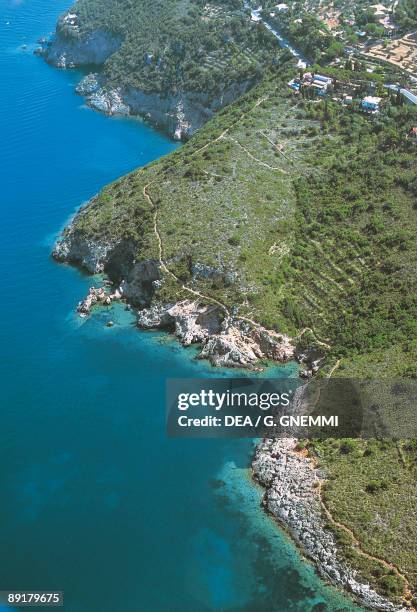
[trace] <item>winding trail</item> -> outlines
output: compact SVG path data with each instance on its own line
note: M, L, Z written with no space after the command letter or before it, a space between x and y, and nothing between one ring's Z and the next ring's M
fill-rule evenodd
M276 167L272 166L267 163L262 161L257 158L243 145L237 140L229 135L228 140L229 140L233 142L237 145L254 161L260 165L261 165L267 168L272 171L279 171L284 174L288 174L288 172L280 167Z
M164 252L162 236L159 229L158 218L158 207L149 192L150 186L160 180L159 176L146 184L143 188L143 195L153 211L153 229L158 245L158 258L160 266L163 272L169 276L179 284L183 290L204 301L214 303L222 309L226 316L226 320L229 320L232 316L228 307L222 302L213 297L193 289L184 284L167 266L163 257ZM254 105L248 111L244 112L215 138L199 148L192 153L193 157L204 151L217 142L225 138L234 127L264 102L269 99L269 94L259 98ZM286 174L286 171L281 168L275 168L257 159L236 140L230 136L230 139L238 144L251 157L257 162L267 167L271 170L279 170ZM234 315L235 320L245 321L258 329L264 329L263 326L252 319L244 316ZM331 346L319 340L311 328L305 328L295 337L299 339L307 330L312 333L318 344L330 350ZM170 168L180 165L182 161L179 161Z
M327 343L320 340L318 338L314 331L310 328L309 327L305 327L297 334L296 338L301 338L304 334L305 333L309 331L314 337L317 343L318 344L328 349L329 351L332 347Z
M330 378L331 378L333 374L339 367L341 363L341 359L339 359L332 368L329 373L327 377Z
M158 226L158 209L148 191L148 187L152 184L149 183L143 187L143 193L144 197L148 202L154 211L154 215L153 219L154 223L154 233L157 239L159 255L158 260L162 271L173 279L179 284L181 285L182 289L201 299L214 303L220 307L225 313L227 317L230 317L230 312L226 305L215 298L206 295L189 287L181 282L181 281L166 265L163 258L163 245L162 240Z
M405 458L404 452L402 446L402 441L400 440L398 440L396 444L397 451L399 456L399 458L402 464L405 469L409 469L409 465L407 463L406 456Z
M158 207L149 192L150 186L159 180L159 177L146 184L143 188L143 195L153 211L153 229L158 245L158 256L159 264L163 272L169 276L180 285L182 289L203 300L208 301L217 305L225 312L227 318L232 317L229 308L222 302L212 297L193 289L182 283L180 279L167 267L163 257L163 243L158 224ZM257 100L254 106L246 112L242 113L231 125L226 128L215 138L199 148L191 154L194 156L202 152L217 142L221 140L230 132L233 127L261 104L269 98L269 96L263 96ZM263 327L250 319L236 316L235 319L245 320L251 323L257 327ZM178 161L173 167L178 165L182 162Z
M408 606L413 597L409 580L402 570L399 569L397 565L383 558L375 556L369 553L364 549L363 545L351 529L344 524L336 520L327 506L323 498L323 480L322 480L316 476L316 480L318 484L317 490L320 503L327 519L336 527L342 530L350 536L353 545L360 554L368 559L381 564L389 571L393 571L402 581L404 585L403 600ZM310 464L312 469L316 469L315 461L313 458ZM411 609L416 610L414 605Z

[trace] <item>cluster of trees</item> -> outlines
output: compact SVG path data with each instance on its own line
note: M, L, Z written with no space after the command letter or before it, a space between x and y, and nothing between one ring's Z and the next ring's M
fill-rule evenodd
M396 8L395 13L395 20L398 25L404 30L415 29L417 21L417 4L416 0L400 0Z
M147 91L167 92L179 89L205 91L212 93L233 82L260 78L266 66L270 66L278 51L276 41L264 27L251 23L238 0L226 0L220 3L211 3L208 11L204 0L191 0L187 3L180 0L142 0L139 5L133 0L78 0L76 9L81 25L81 34L96 28L110 30L123 38L122 47L108 59L104 67L106 78L112 83L123 86L131 86Z
M295 19L301 14L293 9L285 13L281 13L273 19L268 17L269 21L275 22L276 27L308 58L313 61L318 61L323 58L330 60L342 54L344 47L340 41L335 40L324 23L317 19L314 15L302 12L302 18Z
M370 8L358 8L355 13L356 24L368 34L369 36L380 37L384 36L385 32L384 28L378 23L379 17L376 16L374 9Z
M332 338L333 351L340 357L386 349L396 343L406 347L417 331L417 254L415 246L415 225L417 218L415 202L417 182L413 180L416 170L415 146L406 138L410 125L417 124L417 112L411 107L393 107L378 119L368 119L357 113L343 111L331 103L315 105L305 101L309 116L320 121L322 131L330 136L322 140L321 153L314 152L315 173L301 176L295 183L298 203L300 233L291 264L293 271L290 275L295 283L309 283L308 276L299 274L305 269L305 261L312 260L320 268L312 242L319 243L332 260L337 255L336 263L355 279L348 282L342 273L336 280L345 286L337 302L328 301L323 307L328 309L326 313L326 335ZM287 314L294 316L305 325L319 323L306 316L306 310L293 312L287 303ZM353 264L349 273L349 260Z

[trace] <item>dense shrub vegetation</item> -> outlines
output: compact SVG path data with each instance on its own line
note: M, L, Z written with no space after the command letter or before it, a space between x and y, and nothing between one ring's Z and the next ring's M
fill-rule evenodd
M334 519L342 524L347 525L368 553L377 559L386 560L394 564L406 576L415 598L417 594L417 558L415 554L417 537L416 504L417 451L415 442L378 440L355 440L349 453L344 452L347 441L329 440L309 443L310 452L315 453L321 466L326 470L328 478L324 490L324 500ZM381 593L399 603L404 590L404 583L396 572L360 553L352 544L352 538L346 531L336 530L337 539L343 553L361 572L364 577Z
M395 15L396 22L401 26L403 30L415 29L417 20L417 4L416 0L400 0L396 8Z
M108 59L104 66L104 72L110 85L130 86L149 92L169 92L177 89L196 90L213 94L231 83L259 78L266 67L271 65L277 53L276 41L268 31L259 24L251 23L239 0L224 0L220 2L207 3L201 0L143 0L139 3L133 0L120 0L111 3L106 0L79 0L74 8L79 18L79 35L84 36L93 29L104 29L119 35L123 40L121 48Z

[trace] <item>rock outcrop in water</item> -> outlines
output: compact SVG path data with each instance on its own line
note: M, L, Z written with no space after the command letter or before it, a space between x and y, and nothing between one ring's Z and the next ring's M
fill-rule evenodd
M79 311L80 316L85 317L89 315L93 306L98 305L109 306L114 301L119 300L122 296L121 292L117 289L111 293L106 292L103 287L90 287L89 291L85 299L79 302L77 309L78 313Z
M157 328L168 330L174 333L185 347L196 342L201 345L200 358L209 360L212 365L219 367L255 367L259 360L268 359L285 362L294 358L295 348L288 337L247 323L235 317L229 317L219 306L202 304L197 301L184 300L173 305L157 304L138 312L138 322L139 326L146 329Z
M188 299L169 304L159 301L155 294L164 282L159 261L152 259L136 260L133 255L138 245L124 241L116 242L96 241L88 238L72 223L66 228L54 247L53 256L57 261L75 264L94 274L106 272L118 288L110 294L101 289L91 288L88 295L78 306L78 311L84 316L88 315L94 305L108 305L115 299L123 299L137 309L137 325L144 329L163 329L175 334L183 345L197 344L201 345L200 358L208 359L212 365L220 367L237 367L256 368L259 361L265 359L286 362L295 359L295 346L287 336L264 328L229 312L219 304L199 299ZM193 267L194 277L222 278L227 282L235 281L231 274L194 262ZM76 218L79 222L86 210L81 208Z
M312 559L325 579L348 590L363 604L373 610L405 612L406 608L396 606L379 595L367 584L363 583L355 570L351 569L338 555L337 546L334 535L326 527L326 521L322 514L318 485L323 476L314 466L309 458L296 450L297 440L293 438L286 439L265 440L257 447L252 465L254 478L266 489L263 503L265 507L281 524L285 526L308 557Z

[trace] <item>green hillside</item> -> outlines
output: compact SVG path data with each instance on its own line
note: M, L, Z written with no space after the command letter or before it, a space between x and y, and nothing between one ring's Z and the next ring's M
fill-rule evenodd
M191 281L190 270L194 262L230 271L229 282L198 280L193 285L269 327L295 335L309 327L328 348L328 365L341 358L341 368L355 368L355 374L370 373L370 363L392 375L415 375L417 305L416 300L416 247L415 238L416 210L415 146L405 136L417 119L411 107L392 107L378 118L370 118L335 103L310 101L293 97L278 74L273 74L239 101L217 115L190 142L174 153L107 186L78 222L81 230L96 237L125 235L138 242L138 257L157 257L151 207L156 207L164 258L183 281ZM141 191L147 184L152 206Z
M331 100L305 99L292 93L286 83L295 71L291 63L272 69L260 84L232 105L221 111L182 147L171 154L108 185L74 220L73 229L80 240L99 244L118 243L120 253L129 252L134 260L163 259L163 280L154 297L166 302L189 296L191 289L225 304L230 311L297 338L306 345L318 345L327 354L320 374L380 378L417 376L417 256L415 234L417 219L416 146L408 136L411 127L417 125L417 113L412 106L397 106L386 98L381 115L365 116L355 104L348 108ZM416 456L415 443L332 441L309 445L328 478L322 490L322 500L333 517L327 526L337 535L341 553L377 591L398 602L404 596L416 598ZM110 261L106 271L118 282L124 271L119 261L116 267ZM217 271L215 275L192 274L196 267Z
M273 62L277 54L276 41L263 26L251 22L238 0L228 0L208 3L196 0L144 0L139 3L132 0L120 0L116 3L105 0L79 0L70 11L76 11L79 27L75 30L62 19L59 25L59 32L65 36L85 36L93 30L102 29L120 36L123 44L105 63L103 68L107 83L111 86L133 87L145 92L168 92L178 90L207 92L212 95L226 85L237 82L259 78L265 68Z
M335 533L341 553L379 593L400 604L403 596L417 608L417 558L416 554L417 530L416 518L417 508L417 446L416 441L360 440L339 441L330 439L312 444L310 450L318 459L320 467L326 471L327 479L322 490L322 498L333 519L327 526Z

